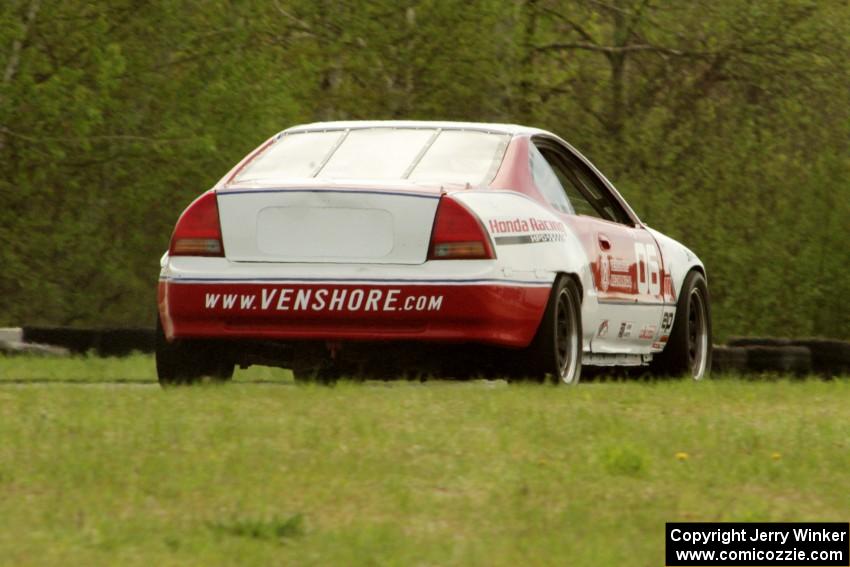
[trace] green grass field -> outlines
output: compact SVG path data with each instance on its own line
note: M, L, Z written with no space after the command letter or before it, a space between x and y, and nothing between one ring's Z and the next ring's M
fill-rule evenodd
M9 565L595 565L663 565L665 521L847 521L850 517L850 380L750 381L727 378L703 382L596 382L569 388L484 382L339 383L336 387L294 386L285 371L265 369L238 370L234 384L160 390L155 384L152 358L139 356L119 360L0 357L0 564Z

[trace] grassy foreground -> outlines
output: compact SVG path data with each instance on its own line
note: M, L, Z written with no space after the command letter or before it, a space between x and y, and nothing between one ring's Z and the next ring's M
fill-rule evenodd
M728 379L707 382L593 383L571 388L475 383L340 384L333 388L292 386L286 372L263 369L240 372L232 385L163 390L153 385L152 359L140 355L127 360L0 358L0 564L13 565L616 565L663 566L664 522L678 520L847 521L850 508L850 381L751 382ZM80 387L67 380L140 382L133 386Z

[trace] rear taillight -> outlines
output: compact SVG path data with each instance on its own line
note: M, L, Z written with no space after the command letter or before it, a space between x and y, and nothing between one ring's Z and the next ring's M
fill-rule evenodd
M189 205L179 219L172 236L168 255L175 256L215 256L220 257L224 255L216 194L208 191Z
M428 260L465 259L494 259L495 255L489 237L479 219L462 204L448 196L442 196L437 211L429 249Z

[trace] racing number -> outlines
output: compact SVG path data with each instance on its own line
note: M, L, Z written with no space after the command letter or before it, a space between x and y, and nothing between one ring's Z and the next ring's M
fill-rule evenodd
M640 242L635 242L636 270L637 289L639 295L648 294L655 296L660 295L661 287L661 276L657 253L654 244L648 244Z

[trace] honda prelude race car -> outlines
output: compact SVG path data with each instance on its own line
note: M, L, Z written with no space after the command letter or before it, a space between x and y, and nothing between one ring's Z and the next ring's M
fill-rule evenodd
M576 384L583 366L649 366L649 371L703 378L711 367L710 297L703 264L686 246L644 225L607 179L574 148L551 132L515 125L441 122L321 122L289 128L267 140L181 213L163 261L158 290L159 313L156 364L161 384L188 383L204 377L228 379L236 365L271 364L293 369L296 379L332 379L340 373L385 367L404 359L417 370L440 358L449 364L439 371L450 373L485 351L479 362L506 376L553 377L559 383Z

